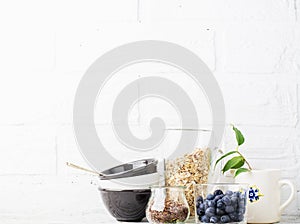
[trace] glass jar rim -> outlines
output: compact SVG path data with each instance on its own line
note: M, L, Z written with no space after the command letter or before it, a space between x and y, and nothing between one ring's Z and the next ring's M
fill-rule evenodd
M165 186L153 185L155 186L151 186L150 189L186 189L186 187L184 186Z
M189 128L166 128L163 130L168 131L189 131L193 132L191 131L200 132L212 132L212 129L205 129Z
M205 183L201 184L194 184L194 186L238 186L242 185L246 186L247 184L247 186L250 184L246 183Z

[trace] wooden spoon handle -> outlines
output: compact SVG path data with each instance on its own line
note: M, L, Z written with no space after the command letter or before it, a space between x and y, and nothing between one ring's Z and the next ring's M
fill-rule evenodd
M73 164L69 162L66 162L66 165L73 168L85 171L91 173L101 176L103 176L103 174L97 172L92 170L81 167L77 165Z

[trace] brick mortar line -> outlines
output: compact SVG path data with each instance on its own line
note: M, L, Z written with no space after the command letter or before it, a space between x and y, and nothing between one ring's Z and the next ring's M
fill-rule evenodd
M58 173L58 136L55 136L55 144L54 142L55 146L54 144L55 154L55 174L57 177Z
M141 15L140 14L141 4L140 0L137 0L137 22L141 23Z
M298 11L297 4L297 0L294 0L294 5L293 6L296 23L298 20Z

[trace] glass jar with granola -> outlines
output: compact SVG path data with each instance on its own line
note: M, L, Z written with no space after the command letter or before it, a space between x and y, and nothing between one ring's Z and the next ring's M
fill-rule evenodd
M184 223L189 217L190 212L188 204L185 197L184 191L184 187L163 187L160 186L156 187L151 187L151 194L146 211L146 215L149 222L154 224L171 223Z

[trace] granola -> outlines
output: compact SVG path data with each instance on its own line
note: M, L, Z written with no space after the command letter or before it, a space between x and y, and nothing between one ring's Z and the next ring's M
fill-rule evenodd
M182 203L170 199L167 199L164 205L164 209L161 211L156 210L152 208L151 204L148 211L149 216L148 218L150 219L151 223L174 223L183 222L187 219L189 214L189 210L187 206Z

